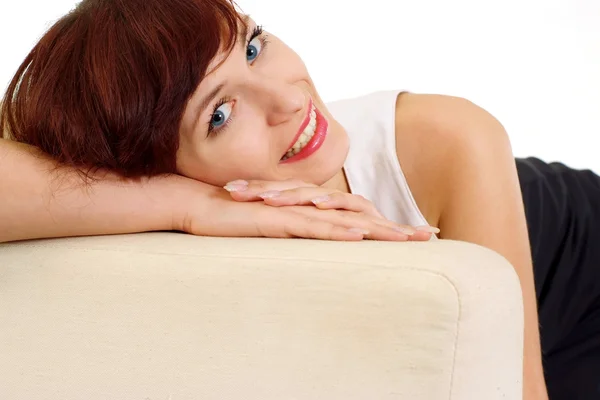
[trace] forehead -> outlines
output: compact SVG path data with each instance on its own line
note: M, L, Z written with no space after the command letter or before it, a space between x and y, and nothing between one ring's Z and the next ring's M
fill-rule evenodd
M238 24L238 31L236 34L236 41L231 49L222 48L209 64L205 76L200 80L199 84L188 102L181 124L181 132L189 132L190 135L200 114L204 111L202 105L204 98L219 85L227 81L229 76L235 74L235 65L237 65L237 60L232 60L233 56L242 51L248 34L250 29L255 23L249 15L240 14L241 20Z
M255 23L249 15L245 14L240 14L240 19L237 25L237 31L235 35L235 41L230 48L225 48L226 44L223 44L218 52L208 65L206 72L200 83L199 87L202 86L202 82L213 75L225 64L232 54L239 50L245 42L250 29Z

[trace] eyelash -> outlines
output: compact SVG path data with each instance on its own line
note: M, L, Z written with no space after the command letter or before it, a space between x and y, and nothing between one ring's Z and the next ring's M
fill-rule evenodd
M222 126L218 128L214 128L212 125L212 120L215 114L220 107L232 101L232 98L228 97L223 97L216 103L210 116L208 124L208 135L214 134L218 132L221 133L227 128L234 118L231 115L229 118ZM258 37L262 35L264 31L262 26L256 26L253 31L246 43L246 48L248 47L251 41ZM257 58L261 56L269 43L267 34L261 38L261 51Z

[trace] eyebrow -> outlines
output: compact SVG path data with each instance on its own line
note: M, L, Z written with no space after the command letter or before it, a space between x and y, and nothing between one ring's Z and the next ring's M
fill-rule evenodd
M199 119L199 117L205 110L214 100L218 93L226 86L227 82L225 79L225 81L216 86L212 91L202 98L197 109L196 110L195 115L198 116L195 120L193 127L194 131ZM248 26L250 15L245 15L242 17L243 23L242 28L238 34L238 46L243 49L246 43L246 39L249 31Z

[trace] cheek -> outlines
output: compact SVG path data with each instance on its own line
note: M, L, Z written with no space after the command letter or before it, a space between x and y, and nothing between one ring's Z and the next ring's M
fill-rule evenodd
M232 180L241 179L266 179L270 169L269 165L271 157L268 151L269 147L267 143L262 139L258 137L247 137L242 140L235 140L211 150L205 161L207 166L203 181L216 185L222 185ZM231 131L225 134L233 134Z
M231 144L223 156L223 160L225 160L232 165L238 167L242 167L250 170L262 167L268 162L269 158L268 150L269 146L262 137L252 136L242 140L238 140Z

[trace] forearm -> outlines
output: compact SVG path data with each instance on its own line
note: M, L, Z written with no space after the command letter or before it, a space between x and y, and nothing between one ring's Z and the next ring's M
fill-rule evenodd
M85 183L75 169L66 167L56 168L56 163L31 146L0 139L0 242L39 238L129 233L145 231L169 230L174 228L173 211L178 191L177 178L167 178L161 177L136 181L126 180L109 173L102 174L102 179Z

